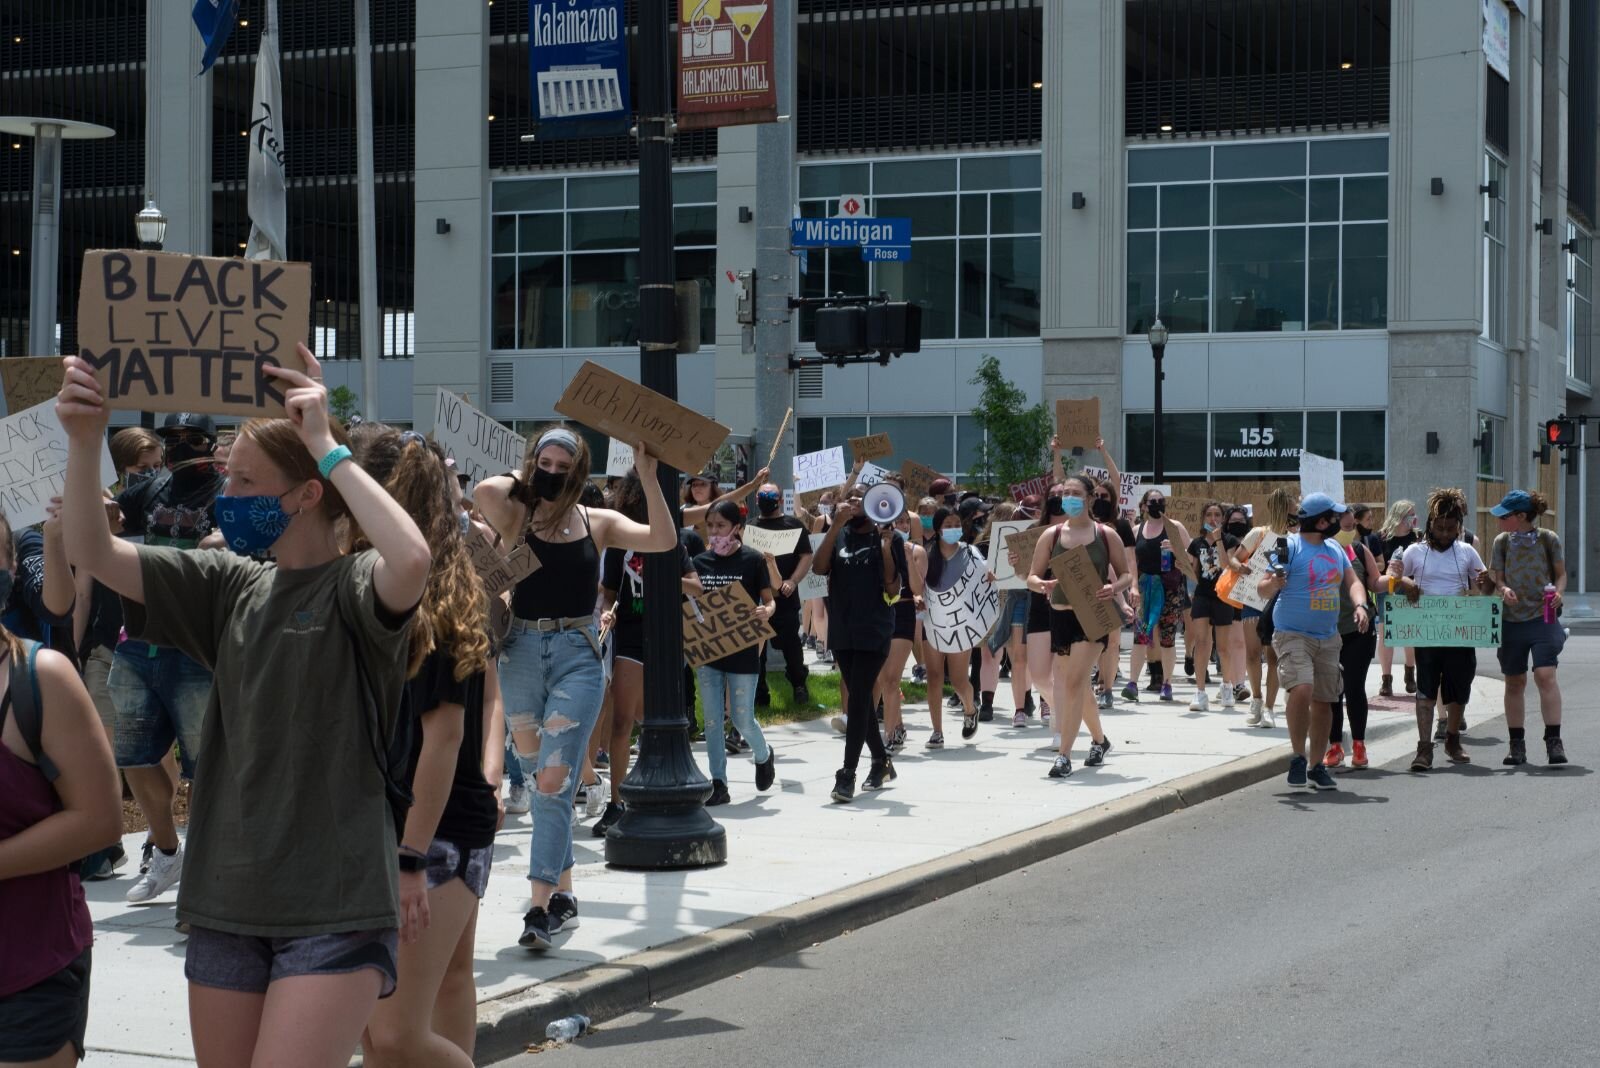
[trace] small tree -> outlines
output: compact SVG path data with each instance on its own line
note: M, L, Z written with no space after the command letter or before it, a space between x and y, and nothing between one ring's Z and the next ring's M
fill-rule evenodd
M356 394L347 386L341 385L331 390L328 394L330 413L343 424L348 424L355 413L358 399Z
M1046 470L1048 446L1053 430L1053 419L1044 403L1025 408L1026 393L1003 375L997 358L985 354L972 383L982 388L979 404L972 410L975 419L987 436L978 447L972 470L990 493L1004 493L1011 484L1035 478Z

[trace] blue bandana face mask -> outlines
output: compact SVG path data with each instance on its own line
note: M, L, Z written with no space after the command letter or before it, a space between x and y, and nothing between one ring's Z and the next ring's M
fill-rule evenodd
M285 533L294 516L284 511L280 497L271 495L245 496L219 495L215 501L215 512L219 528L229 548L242 555L255 555L266 551Z

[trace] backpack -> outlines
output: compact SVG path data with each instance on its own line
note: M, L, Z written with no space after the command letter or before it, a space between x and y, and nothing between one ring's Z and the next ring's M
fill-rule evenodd
M1510 535L1505 532L1497 535L1491 547L1491 556L1489 566L1503 574L1509 561ZM1544 552L1547 566L1547 582L1554 583L1556 579L1554 551L1552 545L1553 533L1544 528L1537 528L1539 543ZM1557 609L1558 618L1563 613L1564 605Z
M401 840L408 812L414 801L414 794L405 779L410 762L415 723L409 701L402 692L401 707L395 717L394 732L385 739L381 726L381 717L376 690L372 683L355 630L344 617L342 601L335 596L336 611L350 636L358 683L362 696L362 710L368 739L375 763L384 781L386 799L390 807L397 843Z
M9 691L13 713L23 740L33 755L35 764L48 782L52 784L59 778L59 770L45 752L42 745L42 707L38 696L37 655L41 647L40 643L21 638L26 656L21 663L14 656L11 663Z

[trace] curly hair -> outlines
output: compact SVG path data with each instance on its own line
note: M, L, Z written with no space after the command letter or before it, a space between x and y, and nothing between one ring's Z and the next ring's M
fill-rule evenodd
M486 592L468 550L452 501L442 450L418 434L365 424L356 439L356 461L411 515L428 544L433 563L411 633L407 678L416 676L427 656L437 649L446 649L454 663L454 678L460 682L487 668L490 651ZM361 531L355 530L355 548L364 548L369 544Z
M1459 488L1435 488L1429 494L1427 501L1428 508L1427 521L1427 537L1429 542L1436 544L1433 529L1435 521L1441 519L1454 519L1464 524L1468 513L1468 507L1464 492Z

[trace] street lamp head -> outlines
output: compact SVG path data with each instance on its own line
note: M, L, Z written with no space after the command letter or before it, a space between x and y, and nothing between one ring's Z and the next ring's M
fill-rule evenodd
M136 230L139 241L144 244L158 246L163 243L168 220L151 198L142 210L135 215Z
M1158 317L1148 330L1148 340L1152 348L1160 348L1166 345L1168 338L1168 330Z

